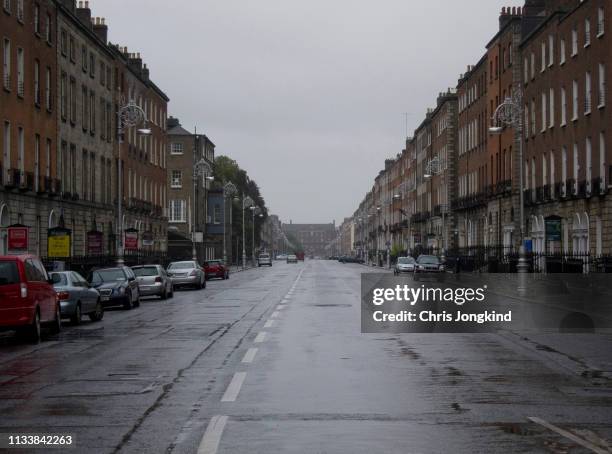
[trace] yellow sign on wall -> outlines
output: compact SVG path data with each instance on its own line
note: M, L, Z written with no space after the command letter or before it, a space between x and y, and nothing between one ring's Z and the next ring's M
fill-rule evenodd
M71 245L71 231L68 229L63 229L58 228L54 229L50 229L48 236L48 257L58 257L65 258L70 257Z

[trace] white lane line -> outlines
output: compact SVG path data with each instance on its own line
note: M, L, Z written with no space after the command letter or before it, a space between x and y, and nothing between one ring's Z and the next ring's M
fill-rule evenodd
M277 317L281 314L277 311L275 311L271 314L271 318L279 318Z
M258 350L258 348L249 348L245 354L242 360L242 363L252 363Z
M284 304L279 304L276 309L278 310L282 310L286 308L286 305Z
M264 342L267 333L265 332L259 332L255 339L254 338L254 343L260 343Z
M201 440L200 444L197 451L197 454L216 454L226 424L228 420L228 416L217 415L212 417Z
M275 322L275 320L269 320L264 324L264 328L270 328L274 326Z
M571 440L576 443L598 454L609 454L609 451L598 446L566 430L556 426L540 418L536 417L528 417L527 419L548 429Z
M234 402L239 394L241 387L246 377L246 372L236 372L233 377L224 394L220 402Z

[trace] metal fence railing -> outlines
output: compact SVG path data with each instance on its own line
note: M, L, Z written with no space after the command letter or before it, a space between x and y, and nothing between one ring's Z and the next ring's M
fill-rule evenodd
M61 267L66 270L75 271L86 277L92 269L115 266L117 258L115 255L90 255L88 256L75 256L66 258L54 257L41 257L42 261L47 270L57 269ZM132 266L150 264L160 264L165 267L172 261L183 259L182 257L170 257L162 252L148 251L126 251L124 258L125 265Z

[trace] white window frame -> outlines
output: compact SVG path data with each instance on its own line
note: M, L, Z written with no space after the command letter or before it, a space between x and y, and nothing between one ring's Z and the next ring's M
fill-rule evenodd
M565 39L562 38L560 41L560 65L564 65L566 61L566 46Z
M597 38L601 38L605 33L605 15L604 8L599 6L598 10L598 14L597 33Z
M605 66L602 62L598 66L598 78L599 76L598 85L598 108L600 109L604 107L606 103L606 75Z
M567 122L567 96L566 92L565 87L561 87L561 126L566 126Z
M585 115L590 114L592 110L592 79L591 72L587 70L585 77Z
M546 131L547 127L547 109L548 105L547 100L547 95L544 91L541 95L541 120L542 124L541 131L543 133Z
M574 27L572 30L572 52L571 57L575 57L578 53L578 32L577 28Z
M548 48L549 56L548 67L552 67L554 64L554 37L551 33L549 36L549 40L548 44L549 50Z
M183 144L179 142L172 142L171 145L170 155L180 155L184 154L184 151Z
M573 110L572 121L577 121L578 119L578 111L579 113L578 104L579 100L578 93L578 82L577 80L573 80L572 84L572 88Z
M179 189L183 187L182 180L182 171L180 170L172 170L171 173L171 185L170 183L171 188L175 189Z
M590 46L591 42L591 24L590 19L586 18L585 21L585 31L584 29L585 35L585 41L584 48L586 48Z
M555 102L554 89L550 87L549 94L549 128L553 128L554 127L555 119Z

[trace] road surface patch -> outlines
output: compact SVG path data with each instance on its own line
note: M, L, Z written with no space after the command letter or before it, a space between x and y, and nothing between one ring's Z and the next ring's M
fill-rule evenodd
M237 398L243 383L246 377L246 372L236 372L233 377L224 394L220 402L234 402Z
M224 429L228 419L228 416L217 415L212 417L203 436L197 451L197 454L216 454Z

